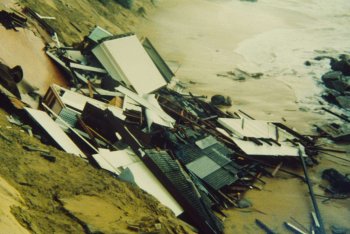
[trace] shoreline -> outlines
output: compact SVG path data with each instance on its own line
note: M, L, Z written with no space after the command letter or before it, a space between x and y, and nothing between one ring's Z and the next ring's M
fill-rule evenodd
M149 37L165 60L176 70L176 77L187 85L187 90L197 94L211 96L217 94L231 97L234 106L226 109L232 111L241 109L257 119L279 121L304 134L314 135L317 131L312 124L333 122L338 119L322 111L321 99L318 95L324 89L319 87L318 81L329 67L328 61L316 62L310 67L305 67L304 62L322 54L324 48L326 54L344 52L346 31L336 40L344 40L343 44L325 48L323 47L332 41L327 37L319 42L312 34L323 36L328 34L329 30L322 31L324 22L327 18L319 18L308 13L316 10L312 8L298 11L297 4L290 4L291 10L286 10L284 5L276 0L272 3L262 0L256 3L224 1L206 1L196 0L189 3L185 1L164 1L155 11L154 15L142 23L136 30L144 36ZM305 184L280 172L275 178L264 178L267 183L260 192L253 189L244 196L254 204L252 209L230 209L225 212L228 216L225 221L225 233L265 233L255 225L256 217L283 234L283 223L293 217L306 226L310 225L309 213L311 204L308 197ZM282 19L285 24L279 25L257 32L252 29L249 34L235 24L236 30L223 36L227 38L218 37L202 24L209 24L214 32L221 31L214 26L221 25L215 16L224 5L245 6L232 10L231 19L241 20L248 8L252 14L260 10L261 14L275 14L275 20ZM347 217L350 217L348 200L319 205L326 223L348 227ZM320 153L320 165L310 169L314 183L321 183L321 173L325 168L336 167L346 171L346 166L335 163L328 155ZM249 73L264 72L263 78L257 79L250 78L239 82L229 77L220 77L216 75L236 72L237 67ZM328 147L339 147L349 151L349 144L335 144ZM328 22L325 27L334 27L339 19L334 22ZM298 41L298 32L305 41ZM322 194L322 190L315 187L317 193ZM271 5L274 10L265 11ZM312 4L312 0L304 4ZM260 8L259 2L265 6ZM327 15L330 10L322 14ZM212 19L205 19L206 15ZM273 22L263 21L268 24ZM193 15L191 9L195 9Z
M314 131L307 122L321 121L325 118L317 113L311 113L304 111L313 108L300 108L300 99L297 90L293 87L288 79L279 79L278 75L265 73L263 66L250 66L255 63L249 58L254 56L254 49L259 50L259 44L255 45L250 42L266 34L269 35L281 30L297 30L303 22L314 22L313 18L302 13L280 8L271 8L265 3L260 4L247 2L219 1L210 1L196 0L189 3L185 1L169 1L161 2L151 17L141 23L137 30L140 35L149 37L154 43L162 56L173 65L177 78L188 85L188 90L195 93L211 96L217 94L221 94L225 96L230 96L233 102L233 107L227 110L234 111L241 109L260 119L278 121L285 119L287 124L311 135ZM263 72L264 76L260 80L250 79L239 82L232 79L217 76L224 73L233 72L238 68L250 73ZM250 48L250 53L240 53L244 46ZM313 85L313 81L308 80L298 86ZM194 8L198 9L193 13Z
M330 122L331 118L318 112L312 106L314 101L300 100L295 89L296 85L290 85L294 80L292 69L286 71L283 77L278 77L280 69L271 74L266 71L261 79L248 78L243 81L237 81L235 77L220 77L216 74L225 74L230 71L237 72L236 68L240 68L250 73L262 71L254 67L245 69L244 65L254 63L251 59L255 52L249 50L246 57L237 53L237 49L244 47L248 48L257 41L261 42L265 32L260 32L260 28L244 29L244 33L240 32L231 32L226 37L215 38L214 32L206 35L213 25L218 25L209 17L203 20L197 5L203 2L206 10L215 9L219 10L211 12L210 16L217 16L225 4L231 4L231 1L210 1L196 0L192 2L171 0L161 4L142 24L140 31L149 33L150 38L160 53L171 65L176 71L177 77L188 86L188 90L201 94L209 95L220 94L231 97L234 106L227 110L234 111L241 109L257 119L281 121L305 134L313 134L314 130L311 124L320 121ZM253 189L244 196L253 203L253 208L244 210L232 209L224 211L228 216L225 222L225 233L264 233L255 225L254 221L257 217L262 220L278 231L284 231L282 224L292 216L308 227L310 223L309 215L310 205L305 184L282 173L278 173L277 178L262 178L268 183L262 187L262 191L257 191ZM27 34L26 29L19 32L5 31L0 27L0 33L4 32L3 41L9 40L7 35L16 34L25 48L14 46L15 40L11 40L10 49L19 53L37 54L39 59L35 65L28 63L28 59L23 55L20 59L10 54L6 54L6 62L10 65L25 65L25 74L30 69L28 76L29 82L35 81L45 92L48 84L63 77L56 67L38 47L43 46L40 39L32 33ZM347 217L350 217L348 200L334 201L320 205L327 223L348 226ZM269 28L267 34L274 30L283 30L285 26L290 30L303 22L301 18L299 22L291 24L278 22L279 17L285 17L282 11L273 16L264 16L272 11L266 11L266 5L248 13L262 19L270 19L263 23L274 25L263 29ZM310 168L313 182L320 185L322 170L331 166L338 167L343 171L348 170L346 166L336 164L321 154L321 163L316 167ZM230 22L241 19L247 10L255 7L254 3L235 2L233 5L242 7L232 10L239 15L231 15ZM227 45L228 37L240 33L242 34ZM287 18L292 19L298 18L292 11L288 11ZM195 18L185 15L195 8ZM301 83L297 85L312 85L314 81L310 79L307 83ZM194 26L199 22L203 25L209 23L208 27L198 27ZM349 149L349 145L335 145L341 148ZM28 41L33 44L28 49L25 45ZM322 189L316 188L317 193L323 193ZM321 140L321 144L326 144L330 142ZM227 19L218 17L219 22ZM241 22L236 22L235 26L239 26ZM45 76L42 71L49 72ZM222 31L217 28L215 32ZM182 24L189 21L188 25ZM3 43L3 48L8 48ZM170 17L167 21L164 17ZM309 20L313 19L305 16ZM272 61L267 61L274 65Z

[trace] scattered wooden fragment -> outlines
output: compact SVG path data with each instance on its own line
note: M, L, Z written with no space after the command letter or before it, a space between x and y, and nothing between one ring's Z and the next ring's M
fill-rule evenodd
M256 218L255 223L268 234L276 234L276 232L275 232L260 220L258 218L257 220Z

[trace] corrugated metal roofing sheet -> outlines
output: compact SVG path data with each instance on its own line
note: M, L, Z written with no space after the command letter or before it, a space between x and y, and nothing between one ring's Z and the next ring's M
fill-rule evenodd
M203 139L196 141L195 143L200 149L204 149L213 145L218 142L217 141L212 135L209 136Z
M220 169L220 165L219 165L207 156L202 156L202 157L186 165L187 168L191 171L197 176L202 179L208 175L214 172L219 169Z
M59 114L60 117L68 124L72 127L76 124L78 120L77 119L77 115L79 115L79 113L78 112L66 107L64 107ZM55 120L59 122L59 119Z
M177 151L175 153L176 155L183 164L187 164L203 156L205 156L204 155L200 149L191 145L181 145Z
M184 208L190 213L190 217L201 229L203 233L221 233L223 230L223 226L221 222L213 213L209 205L204 198L206 195L202 193L195 188L193 183L189 181L180 167L177 162L172 159L167 152L163 151L149 150L145 150L146 156L152 163L152 165L159 169L162 173L157 177L162 177L172 184L167 186L173 186L173 188L177 190L178 194L186 200L186 205ZM188 206L191 206L187 210Z
M234 175L230 173L225 169L223 168L221 168L208 175L204 178L203 179L207 184L215 190L218 190L227 185L230 185L238 180L238 176Z
M226 156L233 153L232 152L232 151L222 144L221 143L217 143L203 150L203 153L214 161L221 166L223 166L231 162L231 160Z

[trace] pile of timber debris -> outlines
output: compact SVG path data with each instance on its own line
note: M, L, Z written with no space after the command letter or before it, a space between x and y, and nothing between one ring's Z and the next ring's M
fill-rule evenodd
M14 12L10 12L3 10L1 10L0 13L0 23L7 29L12 29L16 30L17 27L26 27L27 23L27 19L24 15L19 12L15 11Z
M311 196L313 192L307 175L306 165L317 163L315 156L320 148L316 148L314 139L301 135L281 123L256 120L244 112L236 113L225 113L201 97L180 93L177 88L174 75L148 39L140 41L134 34L114 35L102 28L96 26L80 45L74 48L57 46L47 48L47 53L67 74L72 87L66 88L53 84L42 99L39 110L30 107L20 101L18 97L2 87L2 96L15 106L22 121L32 126L34 135L40 134L43 139L49 139L52 144L89 162L97 167L107 170L120 179L135 184L158 199L163 204L172 210L174 214L195 226L203 233L223 233L223 209L237 206L245 191L254 188L260 189L258 183L265 183L260 176L273 176L278 169L296 176L308 182ZM301 161L307 178L281 168L282 163L297 163ZM321 223L320 229L324 227L316 204L312 196L316 212L315 223ZM272 173L268 168L276 168ZM11 120L20 124L19 120Z

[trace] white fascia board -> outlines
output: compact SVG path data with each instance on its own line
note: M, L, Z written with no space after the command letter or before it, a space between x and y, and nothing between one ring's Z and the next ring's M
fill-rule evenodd
M45 130L62 149L68 153L74 154L81 157L86 158L85 154L79 149L76 145L66 134L59 126L56 122L52 120L48 114L46 112L29 108L25 108L26 112Z

